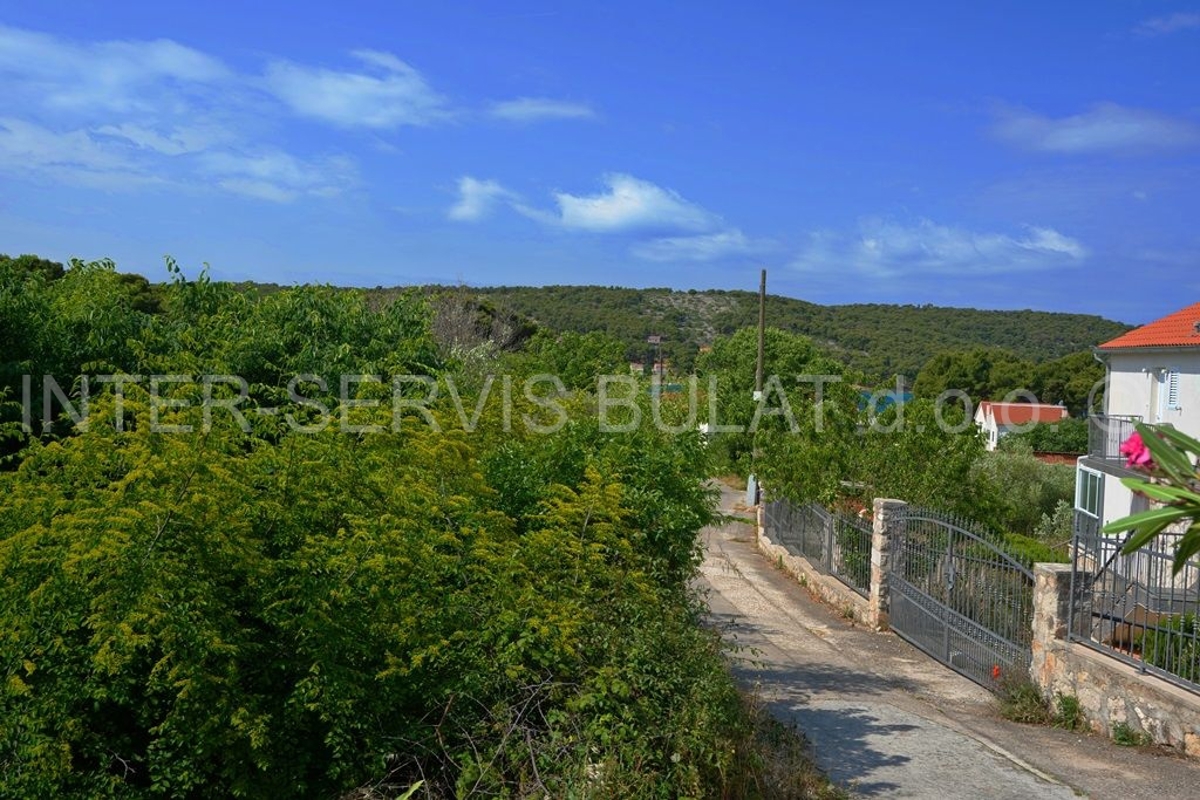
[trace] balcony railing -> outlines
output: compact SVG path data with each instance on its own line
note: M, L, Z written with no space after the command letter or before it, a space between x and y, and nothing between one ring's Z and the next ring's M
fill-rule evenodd
M1119 451L1121 444L1135 432L1134 424L1141 421L1141 416L1107 415L1094 415L1089 418L1089 442L1088 453L1090 457L1103 459L1116 460L1123 458Z

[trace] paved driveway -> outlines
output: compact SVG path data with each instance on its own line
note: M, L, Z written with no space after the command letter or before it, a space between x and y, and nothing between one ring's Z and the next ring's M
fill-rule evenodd
M708 594L713 623L742 648L735 669L744 682L758 686L760 694L779 719L795 723L811 739L816 759L834 781L867 798L1073 798L1081 795L1126 800L1200 797L1200 765L1158 749L1122 748L1101 737L1007 722L997 716L992 695L890 634L881 634L856 626L813 598L791 578L776 570L754 547L754 528L748 523L734 522L703 531L706 554L699 581ZM741 497L725 489L721 505L730 512Z

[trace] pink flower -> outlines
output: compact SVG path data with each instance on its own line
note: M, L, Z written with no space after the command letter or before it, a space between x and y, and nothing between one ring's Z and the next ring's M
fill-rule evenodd
M1143 441L1140 433L1135 432L1120 446L1119 453L1127 457L1127 466L1131 468L1142 468L1147 470L1153 467L1153 460L1149 449Z

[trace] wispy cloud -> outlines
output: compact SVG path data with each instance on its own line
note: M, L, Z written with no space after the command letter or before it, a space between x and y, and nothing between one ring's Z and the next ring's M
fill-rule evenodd
M142 168L118 148L106 147L85 130L54 131L26 120L0 117L0 171L31 177L107 189L126 189L164 182L162 178Z
M92 134L121 140L138 148L170 156L201 152L215 145L229 142L232 138L228 132L212 127L168 127L160 130L150 126L131 123L122 123L115 125L103 125L93 129Z
M355 181L356 170L352 161L341 156L305 161L278 150L268 151L244 154L227 151L208 154L202 158L203 169L214 177L221 188L238 194L274 202L290 202L303 196L330 197L338 195Z
M719 218L701 207L682 198L677 192L625 174L615 173L603 177L608 190L598 194L578 196L563 192L554 193L557 211L548 211L517 205L518 210L533 219L567 229L606 233L631 231L696 232L710 231L719 226Z
M56 111L96 109L128 112L153 111L165 104L179 106L188 94L231 78L232 72L219 60L170 40L137 41L121 40L82 43L0 25L0 72L11 100L14 96Z
M1106 153L1129 154L1182 148L1200 144L1200 125L1147 110L1129 108L1110 103L1102 103L1081 114L1057 118L1050 118L1022 108L1003 108L998 111L992 130L997 137L1016 146L1033 151L1070 154Z
M458 221L476 221L488 215L499 202L515 200L515 195L493 180L481 180L468 176L459 179L459 199L447 212L448 218Z
M861 221L857 231L849 234L825 231L813 233L792 266L803 272L853 274L881 279L921 275L973 276L1054 269L1082 264L1089 254L1082 243L1051 228L1027 226L1018 234L973 231L939 224L923 219L908 225L872 217Z
M1134 32L1143 36L1154 36L1168 34L1190 29L1200 29L1200 13L1190 12L1180 12L1169 15L1160 16L1144 20L1135 27Z
M761 253L771 248L771 243L752 240L735 228L712 233L687 236L657 238L634 246L633 253L638 257L646 260L660 262L677 262L681 261L706 262Z
M545 120L580 119L592 119L596 117L595 111L588 105L545 98L523 97L512 100L493 103L489 109L489 115L499 119L515 122L533 122Z
M415 125L424 125L445 119L450 115L448 101L433 89L419 72L393 55L373 50L358 50L351 54L364 66L364 72L338 71L299 64L289 61L275 61L268 66L264 79L267 89L296 113L340 126L384 129Z

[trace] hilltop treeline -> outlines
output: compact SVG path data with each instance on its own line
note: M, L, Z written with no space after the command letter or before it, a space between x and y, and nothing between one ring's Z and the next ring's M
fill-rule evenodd
M942 351L989 347L1004 349L1027 361L1038 362L1055 359L1092 347L1128 330L1129 326L1096 316L1032 311L990 311L929 306L865 304L825 306L771 294L768 299L768 325L812 338L824 351L872 381L886 381L898 374L912 380L930 359ZM682 372L690 371L699 348L717 337L757 324L757 294L744 291L683 291L586 286L480 288L473 291L495 303L558 331L605 331L626 344L628 355L639 360L647 355L646 337L651 334L664 335L663 351Z

